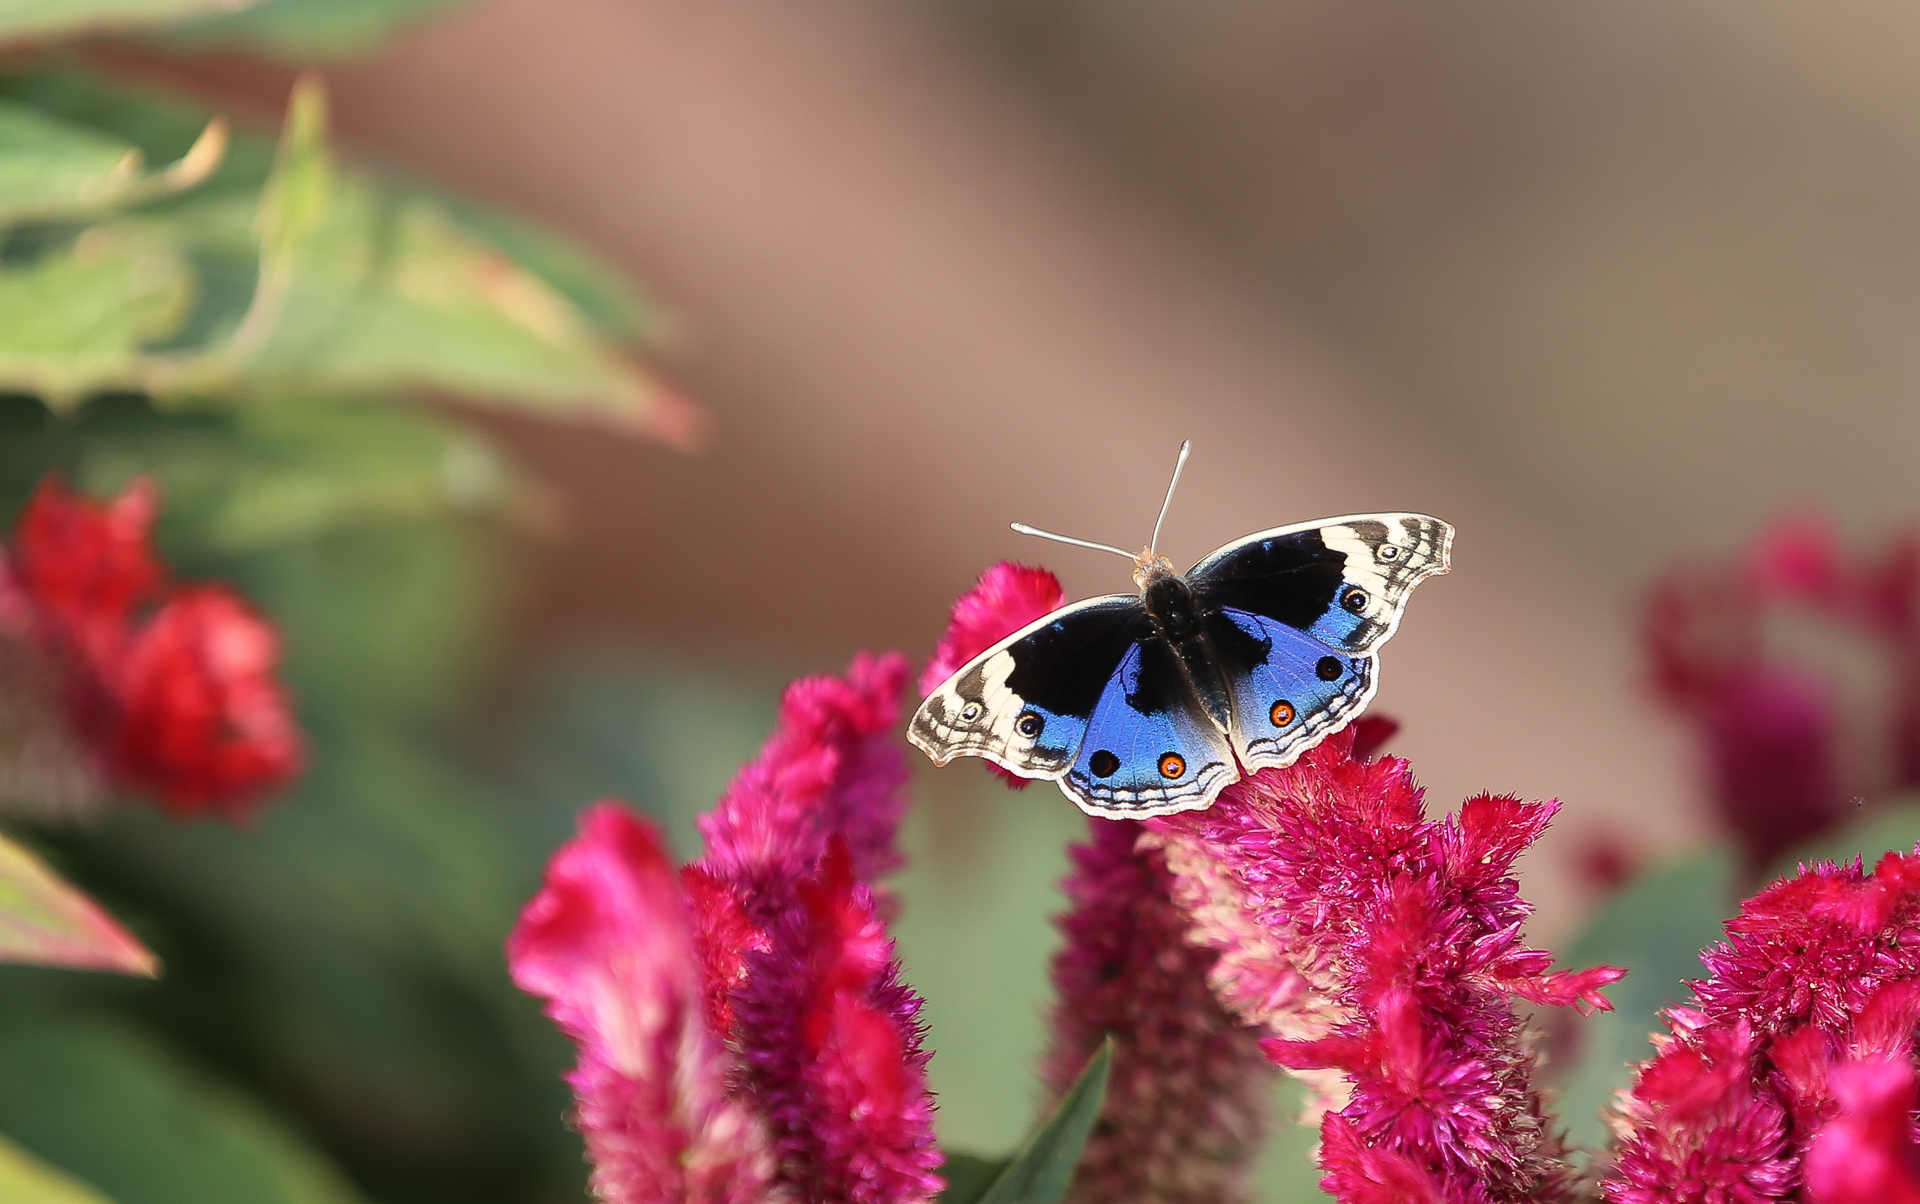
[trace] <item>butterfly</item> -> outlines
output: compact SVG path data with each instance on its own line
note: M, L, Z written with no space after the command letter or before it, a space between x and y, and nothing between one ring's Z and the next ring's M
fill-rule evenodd
M942 766L957 756L980 756L1021 777L1054 781L1084 812L1111 818L1141 818L1209 807L1225 787L1256 768L1285 766L1360 715L1379 686L1378 650L1395 632L1413 587L1428 576L1448 572L1453 528L1441 520L1415 513L1379 513L1330 518L1261 531L1220 547L1182 574L1153 548L1190 448L1184 444L1152 541L1140 554L1013 524L1017 530L1134 559L1137 594L1105 595L1066 605L1015 633L968 662L926 698L909 722L908 739Z

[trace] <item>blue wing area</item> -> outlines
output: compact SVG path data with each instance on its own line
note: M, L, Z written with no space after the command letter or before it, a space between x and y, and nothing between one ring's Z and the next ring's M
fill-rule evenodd
M1147 639L1130 648L1095 704L1078 755L1060 786L1085 812L1115 818L1140 818L1206 807L1239 775L1229 743L1189 697L1170 649L1159 639Z
M1250 769L1288 764L1363 712L1375 689L1377 665L1372 656L1356 656L1326 644L1288 624L1237 609L1225 608L1215 623L1231 623L1243 638L1213 638L1233 701L1233 747L1242 764Z

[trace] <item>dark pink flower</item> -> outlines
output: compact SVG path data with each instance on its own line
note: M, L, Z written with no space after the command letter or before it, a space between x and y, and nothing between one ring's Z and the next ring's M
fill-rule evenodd
M1648 596L1642 630L1656 690L1697 730L1710 795L1722 822L1739 839L1753 869L1766 865L1787 849L1838 824L1854 796L1874 797L1920 784L1920 530L1902 531L1878 554L1856 555L1843 550L1829 522L1807 516L1790 516L1775 523L1731 563L1669 574ZM1887 670L1890 706L1878 703L1854 708L1875 711L1867 722L1885 732L1887 753L1876 757L1843 756L1838 734L1846 676L1817 657L1791 653L1779 633L1784 624L1810 620L1864 644Z
M905 764L895 728L907 667L903 657L862 655L844 677L796 681L783 699L779 724L757 760L742 769L714 811L700 820L707 855L682 875L694 904L697 955L707 974L706 1012L743 1060L744 1085L765 1117L780 1157L780 1180L807 1204L902 1204L931 1198L941 1188L917 999L901 981L884 921L892 906L873 883L901 863L895 841L904 806Z
M1911 1054L1904 1052L1897 1056L1852 1062L1831 1069L1831 1086L1838 1114L1815 1135L1805 1158L1807 1193L1812 1204L1920 1204L1920 1148L1916 1147L1912 1116L1920 1101L1920 1093Z
M953 605L949 627L918 682L920 695L927 695L968 662L1003 639L1066 604L1066 593L1055 575L1045 569L1002 560L986 569L973 589L960 596ZM1022 790L1031 782L996 765L986 764L985 768L1011 789Z
M51 476L43 481L18 522L11 558L5 563L4 638L16 644L8 660L58 678L67 722L89 755L91 773L154 798L179 818L216 814L237 820L299 772L303 745L286 692L275 676L279 642L273 627L222 586L168 587L148 540L159 502L152 483L138 480L112 502L101 504L76 496Z
M515 984L547 1001L547 1013L580 1046L579 1062L567 1077L578 1099L575 1118L592 1161L594 1194L609 1204L755 1204L775 1200L775 1160L761 1120L749 1102L729 1096L732 1057L705 1022L704 993L686 914L672 867L652 830L616 803L604 802L583 813L580 837L559 849L549 865L544 888L528 904L507 945Z
M1308 1075L1324 1092L1318 1106L1335 1111L1323 1125L1323 1185L1348 1201L1387 1199L1399 1190L1476 1203L1571 1200L1563 1148L1545 1120L1531 1077L1534 1060L1511 1001L1605 1009L1599 988L1622 975L1613 968L1554 973L1550 955L1524 947L1519 931L1530 909L1519 897L1511 864L1543 831L1556 806L1483 796L1467 801L1457 817L1429 821L1404 760L1354 760L1351 733L1340 733L1285 770L1263 770L1228 788L1213 809L1146 821L1149 843L1162 849L1195 939L1220 952L1211 980L1222 1001L1243 1019L1273 1030L1264 1047L1275 1062Z
M1920 859L1889 852L1869 876L1860 863L1814 865L1756 895L1726 927L1726 940L1701 955L1710 976L1694 985L1694 1005L1669 1009L1668 1031L1618 1110L1616 1166L1603 1186L1608 1199L1623 1204L1651 1204L1655 1201L1788 1200L1804 1181L1815 1197L1858 1190L1871 1171L1862 1143L1875 1142L1880 1165L1870 1182L1890 1185L1911 1157L1909 1138L1893 1141L1885 1121L1888 1108L1908 1108L1896 1065L1910 1078L1915 1024L1920 1023ZM1897 1195L1836 1195L1834 1200L1899 1199Z
M1078 1202L1128 1201L1137 1204L1211 1204L1245 1198L1244 1174L1266 1131L1266 1105L1274 1073L1259 1047L1260 1030L1244 1026L1221 1006L1207 984L1218 953L1186 942L1187 921L1169 898L1170 879L1160 852L1135 849L1143 828L1137 822L1089 818L1089 840L1070 849L1075 872L1062 884L1072 908L1059 922L1065 942L1054 960L1053 1040L1043 1066L1043 1080L1053 1097L1063 1094L1107 1034L1116 1040L1105 1105L1082 1158L1069 1199Z

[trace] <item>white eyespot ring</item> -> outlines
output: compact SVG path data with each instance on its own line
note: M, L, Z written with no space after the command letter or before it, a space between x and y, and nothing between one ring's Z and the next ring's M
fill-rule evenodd
M1391 544L1384 544L1379 549L1378 555L1380 559L1390 561L1398 558L1400 549L1395 545Z

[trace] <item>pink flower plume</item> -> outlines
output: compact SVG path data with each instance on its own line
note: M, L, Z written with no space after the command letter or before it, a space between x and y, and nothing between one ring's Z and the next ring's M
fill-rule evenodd
M1512 1000L1606 1009L1600 988L1622 976L1610 967L1555 973L1549 955L1524 947L1519 933L1530 908L1519 896L1511 864L1545 829L1555 805L1484 796L1467 802L1458 817L1430 821L1404 760L1354 760L1351 734L1341 732L1284 770L1262 770L1227 789L1213 809L1146 821L1148 845L1162 849L1194 939L1220 953L1211 978L1223 1002L1244 1020L1270 1028L1267 1055L1322 1088L1324 1186L1346 1202L1427 1198L1488 1204L1572 1200L1571 1176L1531 1080L1533 1059Z
M707 856L683 872L684 887L695 906L695 954L705 973L704 1012L742 1057L744 1087L765 1117L780 1160L779 1180L807 1204L911 1204L941 1190L919 1017L920 1001L901 981L884 920L892 908L874 881L901 863L894 839L904 810L906 770L894 726L908 666L901 656L860 656L844 678L804 678L786 691L777 728L756 760L742 769L714 811L700 820Z
M1913 1103L1914 1029L1920 1022L1920 858L1889 852L1869 875L1859 862L1810 866L1747 901L1726 927L1726 939L1701 956L1710 976L1694 985L1694 1005L1669 1009L1667 1033L1617 1108L1617 1161L1602 1190L1615 1204L1646 1204L1677 1199L1790 1200L1803 1180L1810 1198L1822 1204L1915 1199L1914 1152L1907 1118Z
M1170 876L1159 851L1135 849L1143 828L1136 822L1089 818L1089 840L1070 849L1074 870L1063 885L1072 909L1058 922L1065 942L1054 960L1053 1038L1042 1076L1053 1097L1063 1095L1106 1034L1116 1041L1105 1104L1085 1149L1068 1199L1077 1203L1136 1201L1154 1204L1210 1204L1246 1198L1245 1173L1266 1129L1266 1106L1274 1074L1258 1045L1259 1030L1244 1026L1218 1003L1207 983L1218 953L1187 942L1187 920L1169 898Z
M547 1014L580 1046L579 1062L567 1076L578 1101L576 1120L592 1160L594 1193L609 1204L753 1204L778 1198L773 1189L775 1161L760 1119L745 1101L728 1098L731 1057L705 1023L703 992L686 913L672 867L652 830L615 802L602 802L583 814L580 834L550 861L544 887L528 904L508 942L508 961L517 986L547 1001Z

